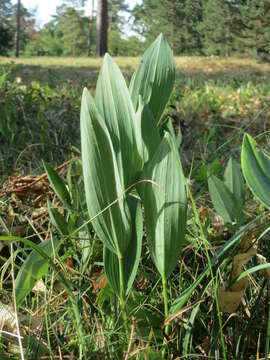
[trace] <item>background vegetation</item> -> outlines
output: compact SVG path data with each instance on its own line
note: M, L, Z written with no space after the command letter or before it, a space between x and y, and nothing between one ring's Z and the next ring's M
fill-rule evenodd
M108 44L109 52L115 56L136 56L162 32L166 35L175 55L220 55L224 56L239 54L247 56L262 56L267 58L270 50L269 46L270 40L269 16L270 0L174 0L144 0L132 8L123 0L94 1L94 7L89 18L83 12L84 0L63 0L62 5L58 6L52 20L37 30L35 24L35 13L21 5L21 27L20 46L21 54L25 56L79 56L96 55L96 19L99 14L97 4L106 3L106 12L108 32ZM14 34L16 26L16 6L12 6L11 0L0 0L0 21L1 25L0 55L12 54Z

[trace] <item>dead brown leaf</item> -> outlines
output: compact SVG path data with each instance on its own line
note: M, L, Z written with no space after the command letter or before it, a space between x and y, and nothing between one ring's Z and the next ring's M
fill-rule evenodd
M248 283L248 277L244 277L244 278L234 283L230 288L226 289L222 286L220 286L218 292L218 296L219 304L221 312L231 313L235 312L240 304L246 288ZM248 232L243 238L241 242L241 250L243 253L238 254L233 258L231 276L232 281L238 277L243 271L246 264L257 254L257 250L256 239L255 235L250 232Z
M93 286L93 292L96 293L101 289L105 288L105 287L107 283L107 279L106 275L105 275L103 270L100 271L95 273L94 273L90 280Z

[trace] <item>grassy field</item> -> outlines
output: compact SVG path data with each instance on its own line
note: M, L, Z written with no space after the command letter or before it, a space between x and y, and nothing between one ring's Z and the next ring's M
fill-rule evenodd
M13 59L0 57L0 65L6 66L10 64L14 64L16 69L15 73L21 77L26 82L34 80L50 82L52 76L62 80L79 78L85 81L91 79L94 73L100 69L102 59L93 58L63 58L47 57L25 58ZM262 63L255 59L207 57L185 57L175 57L175 63L179 76L203 76L210 79L215 78L229 77L229 78L241 76L254 77L265 77L269 76L270 70L270 64ZM117 57L115 60L123 72L127 74L135 70L136 66L139 62L139 58L125 57Z
M80 173L80 138L79 119L81 96L84 85L93 92L102 60L82 58L38 58L13 60L0 57L0 233L32 238L36 243L53 238L62 239L61 251L55 260L56 268L74 285L73 292L77 297L85 339L88 347L87 359L160 359L164 335L162 292L160 281L144 242L143 253L135 286L128 300L129 316L128 340L121 322L115 297L103 273L102 258L103 247L93 233L90 241L86 241L84 232L75 238L63 239L48 218L47 198L64 213L64 208L48 185L41 159L60 169L59 173L66 182L69 176L81 195L75 214L85 220L87 217ZM208 255L212 255L233 236L238 229L225 227L216 215L208 193L207 170L221 178L230 155L239 163L243 133L251 133L269 152L270 94L270 64L264 64L252 59L225 58L179 57L175 59L177 71L175 87L163 119L171 119L177 132L181 129L183 137L180 151L185 175L190 177L190 183L203 230L208 243L203 242L200 228L190 205L186 241L179 264L169 281L169 294L171 302L193 283L207 265ZM260 272L250 276L245 295L236 311L220 313L217 298L218 286L230 277L233 256L240 252L239 247L232 249L230 256L213 269L212 278L208 276L193 293L186 308L172 320L167 338L169 359L224 359L259 359L263 359L269 342L270 307L268 275ZM78 359L78 335L68 294L52 269L40 284L41 288L29 294L18 311L26 359ZM14 278L30 249L17 241L12 248L5 243L0 248L0 328L5 330L0 339L0 359L20 357L16 338L12 303ZM245 214L249 220L260 214L261 218L245 237L256 239L268 225L269 213L255 201L250 192L246 189ZM116 58L117 62L123 71L128 81L138 62L138 58ZM259 240L258 253L270 260L269 237L266 233ZM257 266L257 260L253 258L250 263Z

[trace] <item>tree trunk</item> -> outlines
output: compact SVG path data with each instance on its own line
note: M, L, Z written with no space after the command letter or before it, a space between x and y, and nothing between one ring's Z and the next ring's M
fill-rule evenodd
M16 19L15 39L15 54L14 54L17 59L19 57L20 45L20 18L21 4L21 0L18 0L17 2Z
M98 4L96 22L96 33L97 31L96 40L96 56L99 57L103 56L107 51L108 43L108 7L107 0L98 0Z
M94 18L94 0L92 0L92 7L90 16L89 20L89 24L88 39L88 56L92 55L91 54L91 48L93 37Z

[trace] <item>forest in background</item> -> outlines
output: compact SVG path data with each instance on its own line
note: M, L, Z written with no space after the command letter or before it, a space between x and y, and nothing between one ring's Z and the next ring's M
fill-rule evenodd
M58 6L51 20L39 29L36 25L36 13L30 9L25 8L19 0L16 5L12 5L11 0L0 0L0 56L13 56L16 39L16 34L19 29L19 48L21 56L102 56L107 50L114 56L137 56L147 47L161 31L165 34L173 50L175 55L218 55L222 56L235 55L258 56L268 60L270 50L270 0L144 0L131 9L125 0L91 0L93 10L89 17L85 16L83 9L85 0L63 0L61 6ZM97 43L103 44L101 49Z

